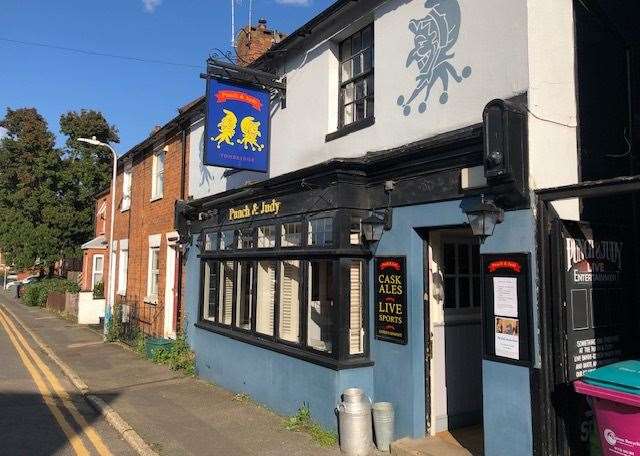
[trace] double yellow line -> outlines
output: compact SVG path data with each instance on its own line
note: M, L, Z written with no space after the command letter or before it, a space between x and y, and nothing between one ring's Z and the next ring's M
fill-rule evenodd
M1 308L0 311L0 322L16 350L21 360L33 379L45 403L51 412L54 418L66 436L77 456L89 456L90 454L82 439L71 425L60 408L66 409L73 418L80 429L83 436L90 441L100 456L112 456L110 452L99 435L80 413L73 403L69 395L49 368L31 347L19 331L13 322ZM62 403L62 407L56 399L56 395ZM48 381L48 385L43 377ZM51 393L55 391L55 396Z

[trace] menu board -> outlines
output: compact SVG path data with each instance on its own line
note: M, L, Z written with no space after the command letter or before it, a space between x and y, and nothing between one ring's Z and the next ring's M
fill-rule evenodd
M529 322L531 309L529 294L529 255L525 253L508 253L506 254L483 254L483 286L484 290L483 313L483 320L485 335L485 358L510 363L528 365L531 359L530 334Z
M620 360L622 355L621 344L626 302L624 298L623 267L623 245L622 236L613 229L590 224L562 220L562 242L564 249L564 259L562 267L565 278L565 299L567 303L567 348L569 381L577 379L595 368Z
M401 344L408 344L408 326L407 322L408 314L406 303L406 257L375 257L375 297L374 301L375 339Z

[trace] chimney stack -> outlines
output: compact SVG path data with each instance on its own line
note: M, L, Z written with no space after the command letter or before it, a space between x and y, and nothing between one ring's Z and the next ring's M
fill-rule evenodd
M248 25L241 29L236 40L236 44L237 64L241 66L248 66L263 55L275 44L279 43L285 36L285 34L272 30L268 30L267 19L261 18L256 25Z

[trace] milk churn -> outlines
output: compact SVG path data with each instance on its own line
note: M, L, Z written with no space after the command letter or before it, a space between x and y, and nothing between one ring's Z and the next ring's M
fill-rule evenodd
M340 448L342 453L349 456L369 456L373 448L371 406L371 401L360 388L348 388L343 393L343 400L337 407L339 415Z

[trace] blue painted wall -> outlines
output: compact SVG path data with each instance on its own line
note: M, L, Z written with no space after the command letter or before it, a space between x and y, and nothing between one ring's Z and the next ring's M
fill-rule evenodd
M527 456L532 454L533 448L530 377L529 368L490 361L483 361L483 408L485 436L485 454L494 456ZM532 252L530 268L532 278L532 305L537 308L535 253L535 221L531 210L506 212L504 222L496 227L494 235L488 238L480 248L483 253ZM537 329L537 311L534 310L533 328ZM539 359L539 349L536 341L536 358Z
M303 403L307 403L314 418L327 428L337 429L337 422L334 410L340 399L341 392L350 387L361 387L369 397L373 396L372 367L336 371L272 351L241 342L209 331L194 327L193 323L197 321L198 313L200 270L196 247L192 247L188 253L186 276L186 308L187 318L186 331L188 340L196 355L196 367L199 376L227 389L239 393L246 393L260 403L281 414L292 416Z
M376 249L375 255L403 255L407 257L408 344L404 346L371 339L371 357L375 364L370 368L336 371L196 328L192 324L197 318L199 291L199 263L196 248L191 247L187 261L187 335L197 357L197 368L200 376L233 391L246 393L281 414L293 414L304 401L308 403L315 418L327 427L336 428L334 409L344 388L355 386L362 387L374 401L390 401L396 409L396 437L425 435L424 305L423 300L423 241L416 230L420 228L435 228L466 224L466 217L460 208L460 200L425 205L395 208L393 215L393 229L384 234ZM529 372L527 368L485 361L483 367L485 446L487 455L531 455L532 441ZM530 211L507 212L504 221L482 247L482 253L535 251L535 223ZM373 312L369 312L370 328L373 328ZM370 283L374 284L373 271L370 267ZM370 288L370 309L374 294ZM535 271L533 255L531 271Z

